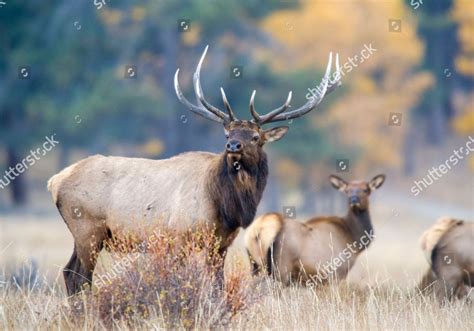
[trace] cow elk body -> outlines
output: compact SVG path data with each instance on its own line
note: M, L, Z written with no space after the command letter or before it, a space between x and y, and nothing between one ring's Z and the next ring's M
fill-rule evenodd
M456 295L460 298L467 296L467 287L474 287L474 223L445 217L439 219L436 223L421 236L420 240L423 251L429 256L430 266L419 284L420 289L428 292L433 291L437 299L441 301L446 300L450 300Z
M96 263L96 252L100 252L105 241L111 237L132 237L139 241L146 241L146 233L151 234L154 229L172 229L179 234L203 226L213 227L220 241L220 250L223 255L235 237L240 226L246 228L252 221L266 184L268 171L267 157L262 148L265 143L281 139L289 128L284 126L265 130L261 127L268 123L288 120L302 116L316 107L326 95L340 85L340 70L337 56L336 60L337 72L335 82L329 83L332 60L331 53L323 82L323 88L320 97L308 100L301 108L290 110L291 92L282 106L261 116L256 112L254 104L255 90L250 101L250 110L253 120L237 120L230 106L223 89L221 89L225 112L210 104L204 97L200 81L201 67L207 51L207 46L192 77L197 103L193 104L184 97L178 82L179 69L175 73L174 85L178 99L191 111L207 119L223 124L227 141L224 152L217 154L205 152L187 152L168 159L156 160L96 155L77 162L52 177L47 184L58 209L74 238L74 251L63 272L68 294L71 295L79 291L84 284L90 284Z
M330 176L331 185L348 195L348 214L344 217L330 216L313 218L304 223L286 219L280 214L275 213L267 214L259 217L250 225L245 234L245 244L250 258L254 273L264 270L288 286L292 279L306 284L327 283L329 279L340 280L344 279L355 262L359 254L370 244L373 237L373 230L369 210L369 197L370 193L381 186L385 179L385 175L378 175L368 183L360 181L353 181L348 183L336 176Z

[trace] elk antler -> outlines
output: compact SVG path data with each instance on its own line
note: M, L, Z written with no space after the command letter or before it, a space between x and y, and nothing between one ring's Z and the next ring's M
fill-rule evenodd
M207 45L201 57L193 77L193 81L194 89L198 105L194 105L185 98L180 88L178 79L179 69L176 72L174 78L174 85L177 97L189 110L207 119L226 124L232 121L237 120L228 103L222 88L221 89L222 94L225 106L228 112L228 115L219 109L210 104L205 98L202 89L200 81L200 73L202 65L208 49Z
M320 88L320 92L318 96L314 96L307 101L303 106L297 109L285 112L288 107L290 107L290 103L292 95L291 90L289 93L286 102L280 107L273 110L265 115L261 116L255 111L254 100L256 90L253 91L250 102L250 111L254 119L254 122L260 125L273 122L289 120L302 116L310 111L320 104L323 98L334 90L335 90L337 86L341 85L340 79L341 75L339 63L339 57L336 53L336 68L335 81L330 83L329 84L329 79L332 62L332 51L329 56L329 59L325 74L322 80L322 85Z

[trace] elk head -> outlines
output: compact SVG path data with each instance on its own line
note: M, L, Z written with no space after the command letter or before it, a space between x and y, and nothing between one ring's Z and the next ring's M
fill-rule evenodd
M376 190L384 183L385 179L385 175L381 174L374 177L371 181L367 182L361 181L352 181L348 183L339 177L335 175L331 175L329 178L331 183L333 187L341 191L347 195L348 199L349 207L354 211L364 211L368 209L369 205L369 197L372 191Z
M287 126L274 127L266 130L262 128L263 125L273 122L290 120L301 116L307 113L316 107L326 95L333 91L336 87L340 85L340 71L338 55L336 57L336 65L337 69L336 78L333 82L329 82L329 76L332 63L332 52L330 55L325 75L322 82L322 87L320 95L309 100L301 107L293 110L289 110L292 94L290 90L286 102L281 106L262 116L256 112L254 104L255 94L255 89L251 95L249 107L253 120L241 120L237 119L228 101L223 88L220 88L224 106L227 112L225 112L210 104L204 97L200 81L200 73L202 65L209 46L206 46L193 77L193 83L197 104L190 103L184 96L179 85L178 77L179 69L177 69L174 79L174 86L178 99L191 111L207 119L223 124L226 137L225 152L227 160L234 168L237 172L241 167L250 168L258 163L262 154L262 148L265 143L279 140L285 135L288 130Z

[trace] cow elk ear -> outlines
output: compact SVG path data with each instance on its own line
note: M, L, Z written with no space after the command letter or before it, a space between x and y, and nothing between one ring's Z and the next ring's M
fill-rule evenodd
M288 132L289 128L290 127L284 126L280 127L277 127L266 130L264 132L265 141L267 142L271 142L276 141L280 139Z
M384 183L386 176L382 174L375 176L369 183L369 187L372 191L378 189Z
M335 175L331 175L329 178L330 181L332 186L337 189L341 191L344 191L347 186L347 182Z

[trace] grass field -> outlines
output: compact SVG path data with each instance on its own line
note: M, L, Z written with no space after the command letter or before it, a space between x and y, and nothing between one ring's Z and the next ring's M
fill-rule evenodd
M266 329L289 330L337 329L380 330L384 329L409 330L413 329L430 330L472 330L474 326L474 305L461 300L442 307L430 297L420 295L415 289L415 285L429 266L418 244L418 236L435 220L414 215L402 219L382 204L373 214L376 238L366 253L362 254L347 280L336 286L321 288L299 288L295 286L283 289L279 284L267 279L247 282L247 290L255 295L244 308L233 316L224 328L245 329ZM69 312L61 271L72 251L73 241L66 227L55 213L47 213L42 216L25 213L2 216L0 224L1 237L0 258L0 330L36 329L78 329L78 323ZM250 269L242 248L242 237L240 234L228 255L226 263L227 276ZM137 327L141 329L160 329L166 326L159 309L153 309L148 317L131 325L117 319L112 325L118 329ZM85 302L84 314L80 327L84 329L101 329L111 327L102 323L94 307ZM194 325L199 328L219 327L208 305L196 312ZM30 291L27 285L17 286L12 280L12 275L26 283L33 278L31 274L39 275L40 286ZM110 266L111 257L101 253L98 273L102 272ZM31 261L38 267L31 268Z

